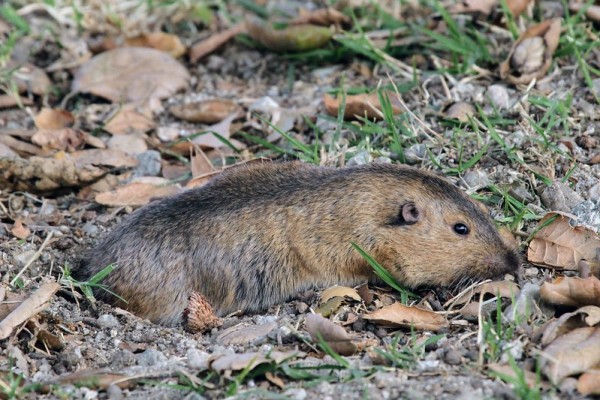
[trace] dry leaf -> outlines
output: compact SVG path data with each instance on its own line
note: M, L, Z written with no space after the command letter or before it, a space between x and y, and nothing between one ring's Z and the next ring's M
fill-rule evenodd
M0 142L0 158L14 158L19 157L17 153L12 150L11 148L4 144L5 143Z
M249 35L268 49L277 52L300 52L312 50L323 47L332 38L332 31L328 28L310 24L296 25L291 25L286 28L277 30L272 28L269 24L257 18L249 18L246 22L246 28Z
M334 297L350 298L351 299L360 302L361 298L357 291L353 288L342 286L334 286L324 290L321 294L321 303L327 302L329 300Z
M287 360L300 357L304 357L305 353L298 351L281 352L279 351L271 351L266 354L255 352L238 354L234 354L221 356L212 361L211 368L215 371L219 373L226 371L252 370L258 365L266 363L272 363L279 364Z
M215 51L216 49L230 40L236 35L246 31L246 27L245 23L240 23L224 31L214 34L207 39L199 42L192 45L189 52L190 61L194 63L201 58Z
M190 168L193 178L200 176L204 176L211 173L215 172L216 170L206 155L196 144L192 150L190 158Z
M169 55L158 50L148 48L126 47L112 50L97 55L83 65L76 73L72 85L72 91L77 92L87 92L110 100L117 103L124 102L147 106L153 111L163 110L159 100L170 96L177 91L188 87L190 75L184 67Z
M590 5L586 1L572 0L569 3L569 10L574 13L578 13L582 8L588 5L587 9L585 12L585 16L589 19L595 22L600 22L600 5L594 4Z
M105 122L103 129L108 132L114 135L123 135L129 133L145 133L154 128L156 125L149 112L148 113L138 110L135 104L126 104L119 109L116 114L109 117Z
M324 8L310 11L304 9L300 9L299 16L293 19L290 23L293 24L314 24L323 26L336 25L336 26L347 25L351 22L351 19L333 7Z
M107 144L108 148L114 150L118 150L122 151L127 154L132 155L136 155L144 152L148 150L148 146L146 142L146 136L142 134L125 134L123 135L117 135L110 138Z
M186 53L186 48L182 43L178 36L160 31L156 32L146 33L126 40L126 44L129 46L133 46L153 48L169 54L174 58L178 58Z
M139 162L136 158L128 155L124 152L119 150L105 149L89 149L75 152L68 155L75 163L78 166L92 165L105 166L119 168L128 168L137 166Z
M357 292L360 296L365 305L370 305L373 301L373 294L369 289L368 283L364 283L357 288Z
M33 99L26 97L22 97L18 95L6 94L4 95L0 94L0 109L10 108L18 106L30 106L34 104Z
M406 306L400 303L396 303L387 306L363 316L363 318L379 325L386 327L398 327L420 329L436 331L448 327L448 322L444 317L431 311L422 309L415 307Z
M42 108L42 110L35 116L34 121L36 128L41 129L56 130L72 126L75 121L75 119L71 113L67 110L59 109Z
M11 228L11 233L16 237L20 239L25 240L31 233L29 229L23 225L22 221L19 219L17 219L14 224L12 230Z
M553 282L544 282L540 291L540 295L543 300L552 304L570 306L578 306L593 305L600 306L600 281L597 277L592 276L587 278L567 277L559 277Z
M166 197L179 193L181 189L180 184L172 184L167 180L160 178L154 178L153 181L161 181L155 183L138 181L129 183L109 192L100 193L94 197L97 203L109 206L141 206L149 203L151 199Z
M272 331L277 328L278 325L276 321L272 321L261 325L256 325L254 324L249 326L244 324L239 324L224 330L225 331L220 332L216 339L217 343L227 346L232 345L241 345L250 343L259 338L264 337Z
M265 378L270 382L280 388L280 389L284 389L285 386L284 381L273 373L269 371L268 370L265 374Z
M590 395L600 395L600 368L594 368L587 371L580 376L578 380L577 387L578 391L582 394L587 396Z
M32 64L27 63L19 66L13 62L9 62L6 66L6 70L14 70L12 77L13 82L16 84L20 93L30 92L40 96L48 93L51 87L51 82L44 70Z
M219 99L213 99L209 100L174 105L169 108L169 112L178 118L186 121L198 123L211 124L217 123L234 113L238 116L242 110L240 106L231 100Z
M576 329L558 338L542 351L542 370L551 381L556 384L560 383L565 377L585 372L595 366L600 365L600 328L587 327Z
M356 95L346 95L345 102L344 119L350 119L362 118L373 119L383 119L382 109L377 92L369 94L365 93ZM324 104L327 112L333 116L337 116L339 107L342 100L341 96L334 98L326 93L324 96ZM398 100L398 94L391 91L385 91L381 95L387 95L392 107L393 114L397 115L401 113L402 109Z
M551 19L534 26L529 29L516 41L511 50L507 59L500 66L500 74L501 78L513 84L528 84L534 79L539 79L545 76L551 65L552 61L552 57L558 45L560 35L561 25L560 19Z
M42 156L47 155L47 151L41 149L37 146L17 139L7 134L0 134L0 143L4 144L4 145L20 154L26 154L37 155Z
M345 301L343 297L334 297L321 304L315 309L315 313L327 318L328 317L339 309Z
M222 320L216 316L211 306L205 298L200 294L193 291L188 300L188 306L184 311L183 316L186 328L192 332L197 333L202 333L222 325Z
M455 102L445 109L444 113L445 117L449 119L453 119L457 120L461 122L468 122L470 118L472 118L475 114L475 108L471 104L464 102Z
M463 0L454 4L449 7L449 11L452 13L478 13L488 17L495 10L500 8L500 0ZM523 13L531 2L531 0L506 0L506 4L511 13L515 17L517 17Z
M86 143L85 133L71 128L64 128L62 129L41 129L34 134L31 139L32 143L44 148L64 151L73 152L84 147Z
M130 387L135 381L125 374L112 372L107 369L101 369L99 370L83 370L72 373L65 376L61 376L57 381L49 382L44 383L44 386L69 385L74 385L77 387L85 387L98 390L106 390L111 385L116 385L123 389Z
M222 121L214 125L205 128L199 132L201 134L194 137L188 141L183 141L173 144L170 148L170 150L187 155L190 151L192 147L192 143L198 145L203 149L213 149L227 146L213 133L216 133L225 139L229 139L232 120L238 117L234 114L231 114Z
M527 255L528 261L534 264L556 267L573 270L577 270L580 260L586 260L590 262L599 261L600 243L600 237L591 229L581 226L572 227L569 222L569 217L556 212L550 212L544 216L538 225L542 226L551 218L555 218L552 222L540 229L534 236L529 246Z
M344 328L323 317L318 314L310 314L306 316L305 324L305 328L311 336L314 342L318 343L321 337L337 354L348 356L354 354L357 350L356 345L351 340L348 334Z
M503 281L497 281L489 282L476 286L454 298L447 301L444 305L445 307L464 304L469 302L476 295L481 296L489 293L494 296L499 296L505 298L516 298L520 292L518 285L514 282L505 280Z
M546 345L550 343L556 339L556 337L561 336L568 332L578 328L589 326L594 326L600 322L600 307L596 306L584 306L573 312L562 314L559 318L552 321L547 324L542 335L541 344Z

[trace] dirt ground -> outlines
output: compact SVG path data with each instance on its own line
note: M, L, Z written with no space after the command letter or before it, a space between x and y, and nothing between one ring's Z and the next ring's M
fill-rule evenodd
M598 27L584 17L572 21L561 2L544 1L514 23L518 33L535 22L562 18L561 38L549 71L530 84L513 84L500 77L498 69L514 42L509 29L491 17L472 27L472 18L454 14L460 34L469 35L478 30L486 39L487 54L467 55L459 49L472 43L453 34L451 23L442 26L438 1L425 4L384 2L379 5L354 5L355 21L364 29L384 31L394 24L382 15L398 15L399 30L410 30L392 39L399 43L384 51L356 50L361 40L349 35L327 45L325 53L276 53L241 34L193 63L187 54L178 59L190 76L188 86L162 98L163 110L151 109L151 128L125 124L127 139L113 147L117 134L108 133L105 117L121 106L95 93L70 93L77 68L86 62L73 56L77 37L88 45L134 35L136 31L161 30L176 33L187 47L215 35L253 12L244 2L205 2L213 22L188 21L168 8L113 9L113 20L96 1L82 2L83 25L70 24L74 9L62 2L29 10L17 0L11 6L30 26L28 33L19 36L6 59L30 62L46 71L54 89L43 95L22 90L23 104L0 108L0 151L0 160L69 159L63 154L94 147L94 137L115 149L136 160L135 166L86 161L97 176L67 182L66 178L16 172L14 160L0 165L0 267L2 291L23 296L15 300L7 296L0 306L1 318L45 283L58 281L61 286L42 311L17 324L0 344L0 398L218 399L225 398L286 399L529 399L588 398L577 389L577 373L553 384L540 369L540 338L547 322L571 309L541 302L539 286L559 275L578 276L577 268L567 271L531 265L526 251L541 217L549 210L574 214L594 233L600 228L600 185L598 112L600 52L596 46ZM334 167L375 161L401 162L440 172L487 206L494 218L517 238L523 264L518 276L510 278L522 289L518 296L493 302L479 315L448 314L449 326L438 332L381 327L362 316L401 297L388 287L370 287L376 300L372 303L341 301L327 317L347 330L360 349L351 357L324 351L303 328L306 316L322 305L319 287L260 313L224 317L221 326L200 334L178 327L163 327L101 302L91 303L67 274L83 254L138 207L129 191L118 201L94 197L127 185L136 177L160 177L184 186L195 174L188 147L178 153L170 147L182 134L207 130L222 133L240 152L233 152L228 146L200 144L214 169L255 158L296 159ZM327 112L323 96L345 90L352 94L392 84L402 93L403 108L394 121L346 121ZM93 137L62 148L31 139L42 129L36 119L42 108L64 108L75 116L75 128ZM225 128L217 122L195 122L176 117L170 107L210 99L229 99L242 110ZM325 5L291 1L255 2L272 16L295 15L300 6L311 8ZM422 290L417 293L439 306L458 292ZM455 40L451 45L414 28L418 24ZM0 91L14 94L10 79L0 73ZM0 14L11 28L17 25L6 13ZM286 352L283 361L275 357L276 352ZM258 353L267 359L254 365ZM515 309L521 320L508 318ZM129 12L119 25L113 21ZM76 68L64 66L75 59Z

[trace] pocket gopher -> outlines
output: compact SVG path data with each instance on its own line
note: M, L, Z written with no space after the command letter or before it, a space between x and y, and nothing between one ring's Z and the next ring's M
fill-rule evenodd
M102 283L126 300L127 305L101 289L97 296L154 322L169 325L179 323L192 291L202 294L220 316L236 311L257 311L287 300L299 292L313 286L350 285L377 280L373 270L350 244L356 243L385 267L401 284L411 288L419 286L449 286L469 280L499 277L518 269L519 257L513 247L504 241L488 215L457 187L439 176L410 167L387 164L372 164L336 169L291 162L254 164L232 168L203 186L154 202L139 209L118 226L95 248L86 255L74 277L85 280L111 263L117 266Z

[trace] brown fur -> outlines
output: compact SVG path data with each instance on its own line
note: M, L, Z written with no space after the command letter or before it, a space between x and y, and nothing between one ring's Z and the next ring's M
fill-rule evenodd
M117 304L157 323L172 324L179 322L191 291L203 294L220 316L237 310L256 311L287 300L293 295L314 285L324 287L336 284L352 285L375 278L372 269L350 245L356 243L377 260L405 286L448 286L464 280L496 277L516 270L519 262L515 251L503 241L489 217L454 185L435 175L404 166L375 164L338 169L315 167L299 163L266 163L236 168L219 176L203 187L152 203L138 210L108 235L85 259L76 274L82 278L89 277L112 262L118 266L102 283L127 300L129 304ZM412 225L400 219L402 205L414 201L422 219ZM462 237L453 231L453 225L460 222L469 226L471 233ZM115 302L115 298L98 292L104 299Z

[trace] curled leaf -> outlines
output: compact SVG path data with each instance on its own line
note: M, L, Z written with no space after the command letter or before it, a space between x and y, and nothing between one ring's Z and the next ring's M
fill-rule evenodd
M344 119L366 118L371 119L383 119L382 106L377 92L368 94L366 93L354 95L347 95L345 99ZM327 112L333 116L337 116L342 99L341 95L335 98L325 93L324 100L324 104ZM397 94L391 91L385 91L382 95L387 95L391 105L393 114L399 114L403 112Z
M219 99L212 99L203 101L174 105L169 108L169 112L178 118L191 122L209 124L214 124L220 122L232 113L238 114L242 111L240 106L231 100Z
M246 27L249 35L255 40L270 50L277 52L302 52L317 49L328 43L332 36L332 31L328 28L309 24L297 25L293 25L283 29L278 30L273 28L266 23L256 18L246 20Z
M541 288L540 293L541 298L552 304L570 306L580 306L591 305L600 306L600 280L593 276L584 279L575 277L559 277L553 282L544 282Z
M127 45L133 46L153 48L162 51L171 55L172 57L177 58L185 54L186 48L182 43L178 36L160 31L156 32L145 33L135 37L126 40Z
M560 336L574 329L589 326L594 326L600 322L600 307L596 306L584 306L571 313L566 313L560 316L559 318L552 321L546 326L542 336L541 343L545 345L550 343Z
M431 311L415 307L406 306L400 303L395 303L365 315L363 318L385 327L398 327L420 329L437 331L448 326L447 320L441 315Z
M586 260L590 262L598 261L600 249L600 237L591 229L581 226L571 227L568 216L555 212L547 213L538 224L543 227L537 231L529 245L527 257L531 263L541 265L572 270L576 270L581 260Z
M359 302L361 301L361 297L355 289L349 287L343 286L334 286L324 290L321 295L321 302L326 302L330 299L336 297L340 297L344 298L346 297Z
M501 78L513 84L527 84L534 79L539 79L545 76L552 63L552 57L558 45L560 34L561 24L560 19L551 19L534 26L529 29L516 41L511 50L507 59L500 66L500 74Z
M35 126L39 129L43 129L54 130L72 126L75 120L73 116L69 111L61 109L56 109L44 108L35 116L34 120Z
M357 350L356 345L352 341L345 329L320 315L316 314L310 314L306 316L305 328L309 333L314 341L318 342L321 337L335 352L336 352L342 355L353 355Z

